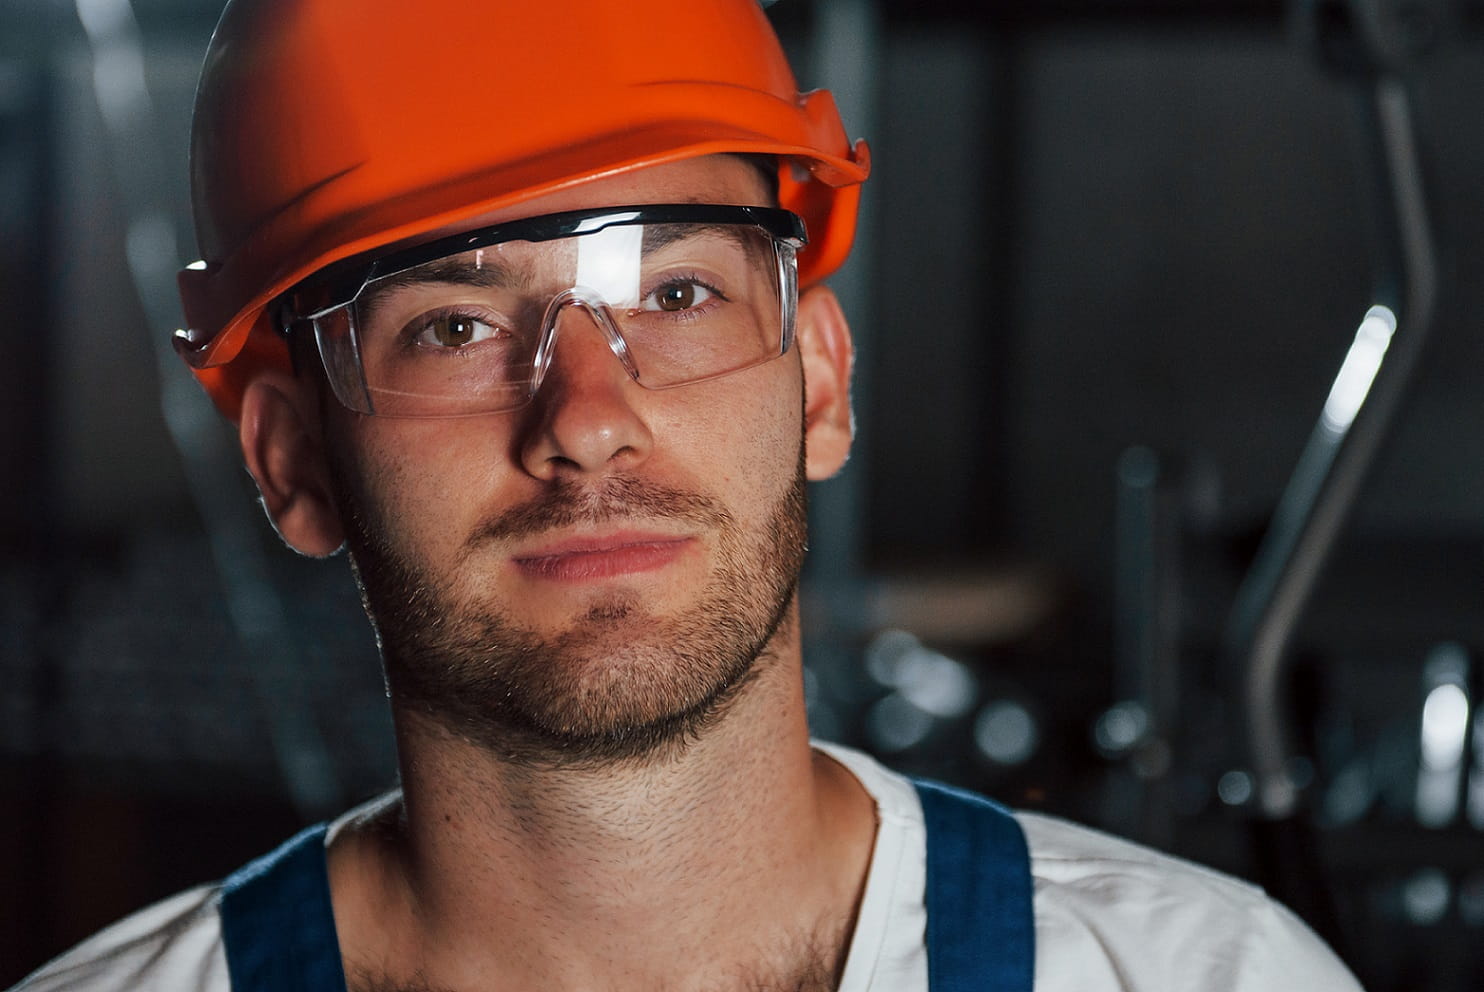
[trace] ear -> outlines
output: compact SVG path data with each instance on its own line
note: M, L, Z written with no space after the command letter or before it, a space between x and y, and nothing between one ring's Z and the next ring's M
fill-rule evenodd
M344 539L328 466L325 460L315 398L292 375L269 372L252 379L244 392L239 432L245 462L258 487L266 513L282 540L300 553L320 558L337 552Z
M837 298L828 287L817 285L805 290L799 298L797 316L797 335L805 381L805 426L806 466L808 478L815 481L829 478L841 469L848 457L853 436L853 419L850 403L850 383L854 354L850 332Z

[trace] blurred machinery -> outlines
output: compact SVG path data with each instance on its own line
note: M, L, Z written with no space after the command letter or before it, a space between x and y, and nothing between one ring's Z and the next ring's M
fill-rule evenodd
M1056 611L1060 591L1052 578L1006 569L998 592L970 581L928 592L929 583L912 583L956 621L867 608L845 618L877 631L864 646L864 675L846 667L812 683L818 722L913 771L955 777L1014 800L1044 801L1043 783L1086 775L1103 780L1082 794L1084 816L1153 844L1241 867L1309 920L1377 988L1475 989L1484 979L1484 954L1477 950L1483 888L1484 718L1473 707L1480 681L1466 645L1443 639L1420 656L1397 660L1394 682L1415 687L1392 697L1380 714L1358 714L1339 683L1347 673L1295 644L1308 608L1423 357L1445 291L1412 92L1420 65L1459 30L1460 13L1451 3L1374 0L1298 0L1288 12L1292 31L1353 99L1361 172L1370 195L1374 295L1322 403L1320 416L1261 538L1233 558L1249 563L1216 635L1192 641L1204 588L1189 584L1188 558L1211 553L1218 485L1208 467L1131 446L1118 462L1112 701L1089 721L1093 750L1109 763L1099 774L1040 753L1067 728L1046 726L1067 693L1036 686L1024 662L939 652L948 645L1021 643ZM1403 949L1373 944L1372 935L1397 929L1411 935ZM870 606L880 606L882 585L857 584ZM1228 828L1225 844L1211 845L1213 819ZM1015 774L1035 758L1043 764L1036 774ZM984 623L968 638L964 616Z

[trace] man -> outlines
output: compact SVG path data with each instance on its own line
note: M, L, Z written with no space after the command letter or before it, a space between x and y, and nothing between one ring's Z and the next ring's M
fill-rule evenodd
M1354 989L1353 979L1303 925L1248 886L1081 829L897 777L855 752L810 743L804 715L796 583L805 547L805 483L836 472L851 445L849 331L823 279L847 253L867 150L849 143L827 94L800 95L755 0L388 1L238 0L225 13L207 58L193 125L193 189L205 264L181 274L188 323L178 349L240 432L245 459L280 536L308 556L347 550L382 649L402 768L399 791L300 837L221 884L190 891L112 927L31 977L25 989L639 990L1208 989Z

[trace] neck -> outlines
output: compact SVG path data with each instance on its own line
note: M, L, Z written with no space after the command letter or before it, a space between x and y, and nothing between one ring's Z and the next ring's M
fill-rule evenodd
M434 987L589 988L716 988L721 975L753 988L800 985L803 972L838 974L865 874L874 827L871 801L847 772L809 748L796 643L784 644L717 722L699 737L648 761L633 760L602 768L541 769L508 764L414 712L396 711L403 786L402 804L342 833L330 855L336 915L350 972L412 976Z

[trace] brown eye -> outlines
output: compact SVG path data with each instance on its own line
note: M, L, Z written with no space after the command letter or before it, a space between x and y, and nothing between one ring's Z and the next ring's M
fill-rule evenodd
M442 346L457 346L465 344L474 338L476 323L465 317L445 317L434 321L430 328L435 340Z
M688 283L670 284L656 293L660 310L675 311L686 309L694 305L696 293L694 285Z
M457 348L495 336L495 329L490 325L465 314L451 314L438 316L428 320L418 338L419 343L444 348Z
M667 312L683 312L699 307L719 294L703 284L688 280L678 280L665 284L650 293L644 302L644 309Z

